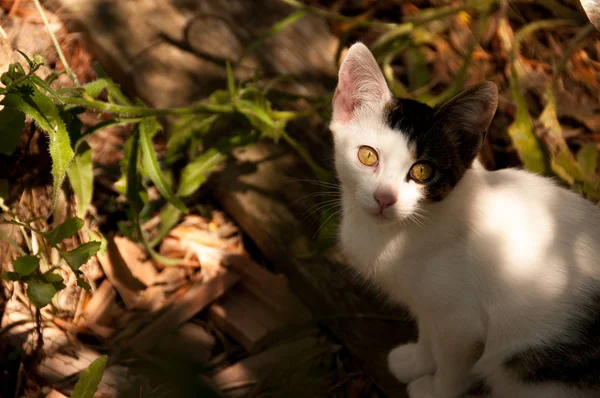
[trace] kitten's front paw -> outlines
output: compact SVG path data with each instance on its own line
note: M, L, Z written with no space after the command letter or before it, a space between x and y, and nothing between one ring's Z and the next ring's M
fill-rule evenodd
M408 394L410 398L435 398L434 380L432 375L425 375L410 383L407 388Z
M416 379L429 373L433 373L435 367L432 360L424 356L420 347L415 343L408 343L392 349L388 355L388 366L392 374L400 381L404 383L408 383Z

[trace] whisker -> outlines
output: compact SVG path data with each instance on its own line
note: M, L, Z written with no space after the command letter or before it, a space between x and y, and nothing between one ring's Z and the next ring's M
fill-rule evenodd
M341 193L338 191L322 191L318 192L315 192L307 194L297 199L293 202L292 201L291 205L295 205L297 203L301 201L305 201L312 198L320 196L322 196L341 197Z
M289 179L288 182L303 182L308 183L319 186L329 187L336 188L341 188L340 184L323 181L319 180L307 179Z
M320 231L332 217L344 211L344 208L342 207L337 211L330 215L321 225L317 230L313 236L312 238L314 239L318 234Z
M333 199L328 201L317 204L312 206L308 209L302 214L304 217L302 221L306 220L309 217L322 210L324 210L328 208L334 208L340 206L341 206L341 200L335 199Z

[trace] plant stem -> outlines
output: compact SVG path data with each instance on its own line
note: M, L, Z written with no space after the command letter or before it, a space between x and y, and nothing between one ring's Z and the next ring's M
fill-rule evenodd
M61 101L66 104L85 106L92 109L98 110L121 115L130 115L142 117L164 115L181 115L207 112L208 113L233 113L233 107L228 105L219 105L200 103L191 107L177 108L167 108L159 109L136 106L128 106L113 104L97 100L92 100L75 97L62 97Z
M67 74L75 85L79 87L79 83L75 75L67 62L56 37L50 28L50 24L42 7L39 0L34 0L35 5L42 19L52 41L54 45L60 59L64 67Z
M327 181L331 180L331 173L330 173L316 163L308 151L301 145L297 141L287 134L287 132L283 131L282 136L287 143L293 147L296 151L304 160L320 179Z
M570 58L574 51L578 49L583 39L596 30L592 24L587 24L586 26L579 30L570 42L564 52L564 54L557 67L556 72L555 79L561 76L564 72L565 67L568 60Z
M383 28L386 29L392 29L399 26L398 24L394 23L378 21L359 21L354 17L345 16L338 13L328 11L317 7L309 6L300 2L296 0L279 0L282 2L291 6L310 13L316 15L331 19L339 20L347 22L354 22L360 25Z

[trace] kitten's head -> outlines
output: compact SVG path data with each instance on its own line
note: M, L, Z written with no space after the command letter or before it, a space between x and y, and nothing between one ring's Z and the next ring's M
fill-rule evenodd
M355 43L349 50L340 68L338 84L333 101L333 115L330 127L334 135L336 169L343 187L353 202L351 206L360 208L373 216L376 221L397 220L409 217L416 212L421 204L442 201L451 191L471 165L479 150L497 107L497 86L491 82L482 82L467 89L443 105L433 108L413 100L393 98L380 69L368 48L360 43Z

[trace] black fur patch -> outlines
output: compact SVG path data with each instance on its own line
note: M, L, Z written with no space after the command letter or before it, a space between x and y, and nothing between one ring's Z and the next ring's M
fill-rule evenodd
M435 109L414 100L402 99L393 99L387 106L385 113L385 120L388 126L406 135L410 143L414 143L416 147L416 161L428 161L434 165L436 174L433 179L426 184L425 188L427 200L431 202L439 202L447 196L471 165L480 148L485 131L474 134L466 131L455 123L455 119L445 112L439 112Z
M545 346L529 348L507 359L504 364L505 368L515 374L523 381L529 383L554 382L561 382L577 388L598 390L600 397L600 293L598 293L589 304L587 316L583 318L569 331L565 332L570 339Z

